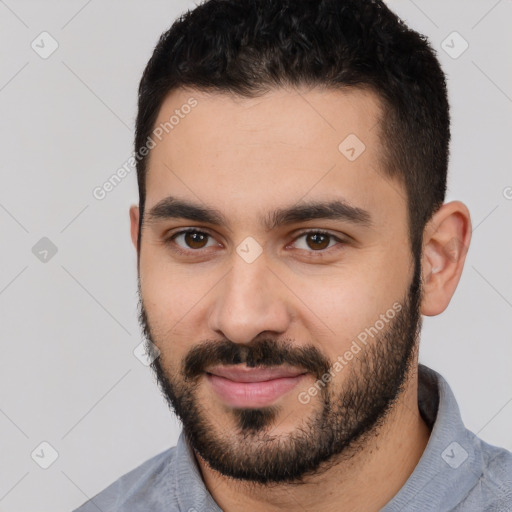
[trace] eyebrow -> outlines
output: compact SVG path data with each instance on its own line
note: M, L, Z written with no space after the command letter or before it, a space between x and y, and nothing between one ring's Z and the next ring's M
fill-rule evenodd
M286 226L294 223L320 219L340 220L365 227L372 226L371 213L360 208L353 206L342 200L331 200L333 201L308 202L294 205L290 207L275 210L260 220L267 232L281 226ZM221 211L207 207L179 198L170 196L163 199L150 209L144 222L150 224L169 219L183 219L220 226L229 226L229 222Z

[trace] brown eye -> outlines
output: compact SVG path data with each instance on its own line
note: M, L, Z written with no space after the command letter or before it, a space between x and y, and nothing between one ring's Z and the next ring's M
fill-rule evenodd
M198 232L193 232L191 231L184 234L184 240L188 247L195 249L199 249L204 247L206 242L207 242L208 236L206 233Z
M191 251L203 249L211 246L213 244L207 245L212 236L207 233L191 229L189 230L184 230L176 233L169 238L168 243L177 246L176 250L181 251ZM213 239L212 240L214 246L215 243Z
M330 236L325 234L319 233L307 233L306 236L307 243L309 247L315 250L320 250L325 249L329 246Z
M295 247L306 251L310 253L319 253L328 252L328 250L335 245L343 246L343 240L342 240L330 233L321 231L307 231L299 235L295 240L293 244Z

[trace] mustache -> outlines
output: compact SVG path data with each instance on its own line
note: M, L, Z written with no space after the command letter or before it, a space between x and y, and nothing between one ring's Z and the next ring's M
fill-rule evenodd
M218 341L206 341L199 344L190 350L184 359L182 367L182 372L186 380L195 380L204 373L207 367L215 365L236 365L244 363L249 367L271 367L286 364L314 374L318 378L327 373L330 367L330 362L317 348L311 345L300 347L288 342L278 343L274 340L264 339L257 342L245 345L237 344L228 340Z

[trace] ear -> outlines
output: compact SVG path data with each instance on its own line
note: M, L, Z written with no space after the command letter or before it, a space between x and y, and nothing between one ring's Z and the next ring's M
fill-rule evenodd
M138 248L137 246L138 242L139 222L139 209L137 205L132 205L129 210L130 220L130 231L132 242L136 251L138 252Z
M422 291L421 314L428 316L434 316L443 312L448 305L460 280L471 238L471 220L468 208L459 200L442 205L427 224L424 231L422 259Z

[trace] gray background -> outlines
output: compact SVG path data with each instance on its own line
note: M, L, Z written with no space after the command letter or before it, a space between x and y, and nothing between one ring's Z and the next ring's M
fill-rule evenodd
M195 6L191 1L46 1L0 0L0 72L1 160L0 219L1 235L0 302L2 350L0 360L0 511L68 511L85 501L123 474L176 442L180 427L160 395L149 369L133 355L142 338L137 324L136 255L130 241L128 207L138 200L134 170L102 201L91 194L131 157L138 80L159 36L182 11ZM462 279L447 311L437 318L425 318L420 359L444 375L457 396L466 425L486 441L512 450L512 348L511 337L512 279L511 208L512 62L511 1L405 1L388 3L410 26L427 35L438 52L448 79L453 120L453 137L448 198L464 200L472 214L474 233ZM58 42L58 49L45 60L30 46L34 40L39 52L51 50L51 41L39 35L45 30ZM39 466L51 462L52 450L40 442L48 442L59 456L47 470ZM464 44L455 31L470 45L457 59ZM46 236L58 250L53 256L48 242Z

